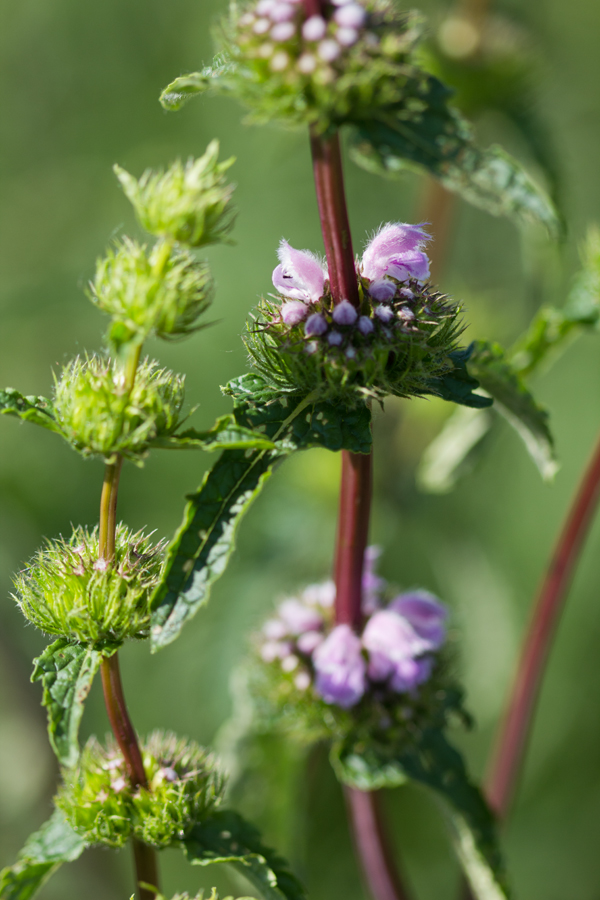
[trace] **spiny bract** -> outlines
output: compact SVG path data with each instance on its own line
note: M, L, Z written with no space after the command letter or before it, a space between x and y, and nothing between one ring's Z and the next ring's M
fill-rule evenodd
M16 593L14 597L26 618L44 632L92 645L104 640L120 642L128 637L142 638L147 636L150 617L150 598L161 577L163 545L153 546L149 537L140 532L134 533L120 523L117 527L114 559L109 562L99 557L98 528L91 531L77 527L68 541L61 539L46 542L15 580Z
M195 824L205 819L219 806L223 797L225 782L213 756L191 740L177 738L174 734L155 731L144 741L141 750L149 787L131 789L122 755L111 737L104 749L94 737L84 747L78 766L65 774L65 781L56 798L56 805L63 810L71 826L89 843L121 848L131 836L153 847L165 847L184 838Z

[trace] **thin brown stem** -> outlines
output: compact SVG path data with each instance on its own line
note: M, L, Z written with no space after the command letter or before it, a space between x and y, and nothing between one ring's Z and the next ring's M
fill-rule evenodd
M368 538L372 487L372 454L357 454L342 450L342 469L335 566L336 599L335 604L336 623L350 624L358 632L362 623L362 578L364 559Z
M346 787L345 792L347 806L357 851L374 900L407 900L407 896L401 883L391 855L391 850L387 842L380 809L380 792L368 792Z
M532 726L534 712L553 639L566 598L571 580L600 497L600 444L599 440L576 494L543 580L525 639L512 692L496 743L486 787L486 793L491 806L501 818L505 818L513 798Z
M118 655L116 653L109 658L103 660L101 671L103 688L107 712L112 729L124 759L127 772L132 788L140 786L147 788L148 784L136 734L129 716L123 692Z

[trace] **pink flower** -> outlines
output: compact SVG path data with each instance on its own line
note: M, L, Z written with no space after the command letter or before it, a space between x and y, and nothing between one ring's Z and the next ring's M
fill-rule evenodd
M311 607L307 606L297 599L292 598L282 602L278 609L278 615L287 627L289 634L298 635L308 631L318 630L322 627L323 621L321 616L318 611Z
M300 323L308 314L308 308L305 303L299 300L291 300L281 305L281 314L283 322L290 326L294 326Z
M362 638L363 645L369 654L368 675L374 681L383 681L391 676L404 670L404 663L408 660L412 660L430 647L422 640L407 620L396 612L387 608L374 613L365 627Z
M366 685L366 664L361 652L361 642L348 625L344 624L335 627L329 635L317 648L312 656L316 675L315 688L318 694L328 703L337 705L343 708L349 708L355 705L364 694Z
M440 648L446 639L446 623L448 612L435 596L426 591L412 591L400 595L393 600L389 607L408 621L416 633L426 646L426 650L436 650Z
M409 692L419 685L427 681L431 674L433 666L433 660L429 657L420 657L422 658L404 660L397 663L390 681L390 685L391 689L399 693Z
M383 226L366 247L362 260L362 272L365 277L376 283L386 275L405 281L412 277L418 281L426 281L429 277L429 259L423 251L424 244L430 239L422 224L416 225L401 223L389 223ZM377 299L384 300L384 296L377 296Z
M285 240L281 240L278 252L280 263L274 270L272 278L274 286L280 293L289 298L309 303L313 303L319 300L323 294L325 281L327 273L317 256L307 251L301 251L293 249Z

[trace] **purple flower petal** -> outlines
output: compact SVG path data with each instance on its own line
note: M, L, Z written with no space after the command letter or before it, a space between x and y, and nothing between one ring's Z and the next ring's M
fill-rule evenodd
M396 666L390 682L391 689L399 693L410 692L429 678L433 667L433 660L429 657L425 657L418 659L413 659L400 661Z
M281 305L281 314L283 322L290 326L295 326L305 319L308 313L308 307L304 302L297 300L291 300Z
M353 305L347 300L343 300L335 306L332 317L336 324L345 325L351 325L355 323L358 316L357 312Z
M384 681L399 670L399 666L407 660L412 660L429 648L427 642L422 640L407 620L392 610L386 609L375 612L368 621L363 633L362 642L369 655L368 675L372 681Z
M446 639L446 624L448 612L445 606L433 595L425 591L415 591L401 594L392 601L389 607L408 621L425 646L425 650L436 650L440 648Z
M278 252L280 264L273 272L273 284L285 296L307 302L315 302L323 295L324 285L327 274L317 257L308 251L298 251L291 247L286 241L282 239Z
M329 635L313 654L313 663L316 675L315 689L326 702L335 704L343 708L349 708L355 705L364 694L366 683L365 677L366 665L362 655L360 639L355 635L349 625L342 624L335 627Z
M381 278L372 281L368 288L369 293L372 298L380 302L387 302L393 299L397 290L397 286L394 282L387 278Z
M322 315L315 313L308 318L305 325L305 334L308 336L314 336L321 335L327 331L327 321Z
M300 635L297 641L297 647L300 652L308 655L312 654L323 641L324 637L322 633L318 631L308 631L301 635Z
M404 270L398 275L391 269L392 265L398 267L404 265L409 274L421 281L429 276L428 260L425 254L421 252L424 245L429 239L429 235L424 231L423 225L413 225L401 223L390 223L382 227L369 243L362 258L362 269L364 276L372 280L379 279L386 273L405 279ZM412 274L417 271L421 274Z
M298 635L308 631L314 631L320 629L323 624L322 616L313 608L307 606L295 598L291 598L281 603L278 609L278 613L279 617L287 627L289 634Z

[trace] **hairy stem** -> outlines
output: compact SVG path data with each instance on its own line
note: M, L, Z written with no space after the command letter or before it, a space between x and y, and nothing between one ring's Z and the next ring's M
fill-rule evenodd
M552 642L574 570L576 566L600 496L600 444L599 440L575 496L542 583L525 639L510 700L498 737L486 786L486 793L491 806L502 819L507 815L515 790L532 725L533 716Z
M368 537L372 486L372 456L342 451L342 472L335 566L336 595L335 608L336 623L349 625L358 631L362 621L362 577L365 551ZM323 138L312 129L310 138L314 177L322 231L327 259L330 285L335 304L347 299L357 308L359 304L358 285L345 195L339 138L337 134ZM376 814L376 795L349 789L347 793L351 826L365 877L374 900L405 900L406 894L401 888L399 876L386 849L381 823ZM307 11L310 4L305 0Z
M368 792L346 787L345 792L348 813L352 824L356 848L372 894L375 900L406 900L407 896L401 883L391 857L391 852L387 842L381 816L380 803L380 793Z

